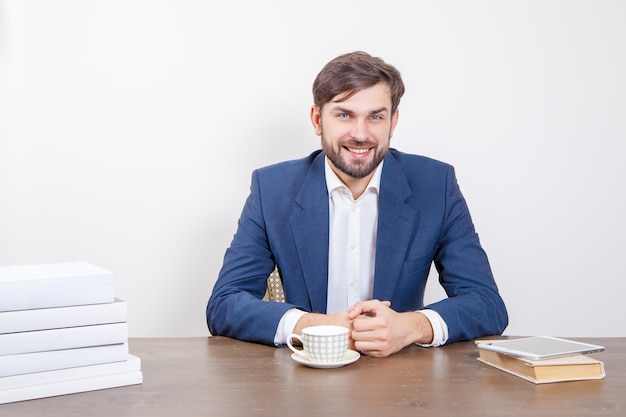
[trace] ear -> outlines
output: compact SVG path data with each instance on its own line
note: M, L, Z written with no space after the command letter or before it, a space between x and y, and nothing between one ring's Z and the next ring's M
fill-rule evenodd
M322 132L321 121L321 115L319 106L314 105L311 107L310 114L310 118L316 135L320 136Z
M389 137L390 139L393 135L393 133L398 122L399 116L399 109L396 109L396 110L393 115L391 121L391 125L390 130Z

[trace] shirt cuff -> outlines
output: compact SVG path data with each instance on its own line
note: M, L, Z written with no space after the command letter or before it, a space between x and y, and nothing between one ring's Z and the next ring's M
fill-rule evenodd
M274 339L274 343L276 346L285 345L290 334L292 334L296 325L298 321L306 312L295 308L287 311L282 317L278 324Z
M429 344L422 344L416 343L420 346L425 347L433 347L440 346L446 343L448 339L448 329L447 325L443 319L440 314L433 310L429 309L425 309L423 310L419 310L419 312L424 314L430 322L431 326L433 330L433 341Z

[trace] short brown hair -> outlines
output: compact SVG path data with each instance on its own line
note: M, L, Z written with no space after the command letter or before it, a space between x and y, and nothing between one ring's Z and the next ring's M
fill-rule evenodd
M339 56L326 64L317 76L313 84L313 94L314 104L320 108L341 93L346 93L339 101L347 100L353 95L362 90L373 86L381 82L387 83L391 91L392 113L398 108L400 100L404 93L405 89L400 73L396 68L386 63L380 58L372 56L364 52L356 51Z

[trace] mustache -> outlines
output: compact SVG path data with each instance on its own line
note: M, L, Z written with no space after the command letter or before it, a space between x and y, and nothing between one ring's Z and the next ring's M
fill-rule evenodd
M362 141L354 140L350 139L352 140L339 141L338 146L347 147L368 148L374 148L376 147L376 143L371 141Z

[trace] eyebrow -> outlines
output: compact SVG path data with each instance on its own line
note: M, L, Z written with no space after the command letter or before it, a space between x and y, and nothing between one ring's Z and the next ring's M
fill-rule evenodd
M350 114L354 114L354 111L340 106L337 106L332 109L333 112L336 112ZM373 110L369 112L369 115L377 114L382 113L387 113L389 112L387 108L385 107L381 107L383 108Z

